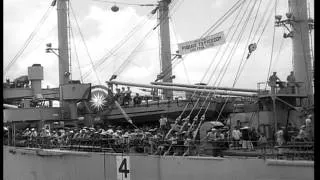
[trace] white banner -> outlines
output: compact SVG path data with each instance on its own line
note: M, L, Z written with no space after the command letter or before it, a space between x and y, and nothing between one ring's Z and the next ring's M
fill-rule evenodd
M184 54L191 53L191 52L203 50L211 47L220 45L225 43L225 37L223 31L222 32L199 39L178 44L179 54L183 55Z

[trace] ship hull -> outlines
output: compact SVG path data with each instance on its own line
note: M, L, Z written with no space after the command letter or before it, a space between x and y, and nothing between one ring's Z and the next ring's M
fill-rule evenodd
M266 160L255 158L250 158L228 157L223 158L205 157L192 157L170 156L164 157L136 154L129 155L114 153L104 153L44 150L34 149L18 148L3 146L4 170L4 180L17 180L21 179L26 180L86 180L109 179L116 180L120 179L135 180L204 180L212 179L227 180L237 179L238 180L281 180L285 179L296 180L314 180L314 165L313 161L284 161ZM124 158L126 158L126 170L128 170L127 177L121 172L119 172L121 164Z

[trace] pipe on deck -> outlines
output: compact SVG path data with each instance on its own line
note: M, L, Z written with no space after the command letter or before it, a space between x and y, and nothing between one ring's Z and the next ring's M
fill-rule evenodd
M253 93L249 94L250 93L229 92L218 90L200 89L194 88L176 87L170 86L154 85L142 84L125 82L115 81L106 81L107 84L114 84L130 86L139 87L151 88L166 89L177 91L200 92L210 93L220 95L238 96L249 97L257 97L257 94Z
M3 104L3 107L6 109L17 109L18 107L19 106L7 104Z
M159 82L151 82L151 84L156 85L173 86L183 87L190 88L206 89L215 90L223 90L234 91L249 92L254 93L258 93L258 90L252 89L237 88L223 87L210 86L204 85L193 85L183 84L175 83Z

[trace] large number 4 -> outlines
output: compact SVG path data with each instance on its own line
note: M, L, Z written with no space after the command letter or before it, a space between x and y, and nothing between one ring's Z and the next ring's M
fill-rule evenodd
M127 169L127 160L128 159L124 158L121 163L118 170L120 173L124 173L125 174L125 178L127 178L127 174L129 173L129 169Z

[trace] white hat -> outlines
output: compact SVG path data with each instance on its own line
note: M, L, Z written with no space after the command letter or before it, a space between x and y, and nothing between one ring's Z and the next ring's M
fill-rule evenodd
M115 132L111 129L108 129L106 132L111 134Z
M311 119L307 119L305 120L306 124L310 124L311 123Z

